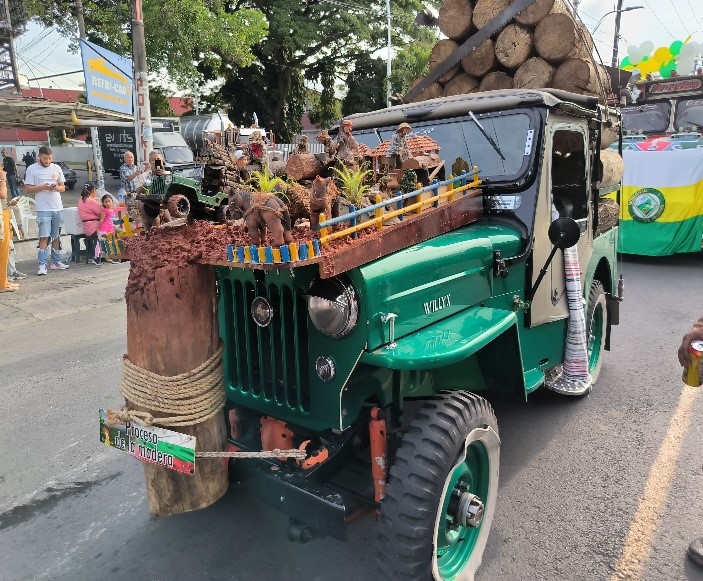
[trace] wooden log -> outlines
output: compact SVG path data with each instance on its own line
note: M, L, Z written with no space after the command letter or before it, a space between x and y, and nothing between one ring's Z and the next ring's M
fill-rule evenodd
M449 39L442 39L432 49L429 59L429 71L431 72L444 60L458 48L458 43ZM444 84L450 81L458 72L458 65L455 65L454 67L439 77L438 82Z
M403 171L410 170L426 169L433 168L439 165L440 161L437 154L433 154L431 155L416 155L404 161L401 168Z
M487 39L477 47L468 55L462 59L461 64L464 71L468 74L475 77L483 77L494 69L496 65L495 45L493 39Z
M600 159L602 167L602 178L598 185L601 188L611 187L621 183L624 173L624 159L614 150L608 149L600 152Z
M455 40L463 40L467 38L472 26L473 6L471 0L445 0L439 10L439 26L440 30L447 38Z
M444 86L443 96L450 96L466 94L478 91L479 84L480 84L478 79L465 73L461 73Z
M132 363L159 375L174 376L191 371L209 359L217 350L220 342L216 314L216 278L213 267L199 264L180 264L154 269L162 257L156 251L130 256L131 263L130 282L126 290L127 312L127 355ZM167 516L204 508L212 504L225 494L228 487L227 465L220 459L203 459L196 461L195 475L186 475L144 462L146 486L150 514L158 516ZM225 451L226 433L223 415L219 414L199 424L168 429L196 436L196 451ZM163 416L163 413L130 405L133 410L153 411L155 417ZM139 278L139 284L135 284L134 276Z
M514 88L519 89L539 89L549 87L551 83L554 72L554 67L539 57L534 57L527 60L516 72L514 78Z
M503 29L496 39L495 47L496 57L503 66L510 69L516 69L526 62L532 53L533 45L533 34L526 28L516 24L510 24Z
M601 149L607 149L619 139L620 123L615 116L610 116L609 120L604 121L602 125L601 138Z
M571 12L562 0L535 0L535 2L531 5L522 13L516 17L515 21L524 26L535 26L550 13L562 13L571 14Z
M484 27L492 20L507 8L511 4L511 0L478 0L474 8L473 17L473 23L476 28L480 29Z
M598 205L598 227L594 237L597 237L618 225L620 213L620 206L616 201L610 198L600 198Z
M591 61L579 58L569 58L558 67L555 72L552 81L552 87L578 94L600 96L601 92L597 72Z
M290 156L286 165L286 172L288 176L294 180L298 181L306 179L313 179L322 172L324 166L312 153L297 153Z
M513 77L504 72L496 71L485 76L481 82L479 87L479 91L485 91L507 89L512 89L514 85Z
M427 100L441 97L443 93L443 86L440 82L435 82L417 96L415 98L412 102L419 102ZM414 86L422 80L422 76L414 82L412 86Z
M287 162L280 160L273 160L268 163L269 170L273 176L281 177L286 175L287 166Z
M568 14L560 13L548 14L537 26L534 33L534 43L535 49L539 56L550 63L559 64L568 58L590 58L593 47L590 35L583 25L574 21Z

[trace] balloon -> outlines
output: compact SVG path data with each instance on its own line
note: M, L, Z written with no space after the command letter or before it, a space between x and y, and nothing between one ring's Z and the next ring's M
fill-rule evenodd
M636 65L641 61L644 55L638 46L630 45L627 50L628 56L630 59L631 64Z
M684 45L683 41L677 40L672 43L670 47L670 53L674 56L678 55L681 49Z
M656 61L652 59L647 60L640 63L639 68L643 75L649 74L659 70L660 64Z
M655 44L651 41L646 41L640 45L640 49L643 55L650 55L654 49Z
M677 71L678 75L683 76L690 75L694 73L694 69L696 64L696 59L693 57L689 57L687 58L681 58L677 61L675 70Z
M667 63L663 64L659 69L659 71L662 77L667 78L671 76L671 72L676 69L676 62L672 60Z
M632 65L632 64L629 57L626 57L621 61L620 68L624 68Z
M695 56L698 52L698 48L697 43L693 42L684 45L681 49L678 56L681 58L687 58Z
M661 63L665 63L671 60L672 56L669 47L660 47L654 52L653 59Z

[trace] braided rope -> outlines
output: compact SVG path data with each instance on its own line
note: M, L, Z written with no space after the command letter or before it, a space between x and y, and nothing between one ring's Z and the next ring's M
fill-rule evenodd
M224 377L221 362L223 348L221 344L216 353L198 367L186 373L170 377L157 374L135 365L125 356L121 393L131 404L165 413L169 417L154 417L149 413L130 410L108 411L113 419L125 421L137 420L148 425L156 424L166 426L186 426L200 423L212 417L221 411L225 403Z
M283 220L283 212L274 208L268 206L262 205L253 205L243 213L243 218L245 218L252 213L262 211L267 211L272 213L279 218Z

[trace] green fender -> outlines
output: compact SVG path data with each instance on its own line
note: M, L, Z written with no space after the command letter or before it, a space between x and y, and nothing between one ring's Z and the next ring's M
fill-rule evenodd
M434 385L440 389L469 389L473 391L496 389L525 394L525 385L517 326L518 320L515 312L494 308L474 306L397 340L394 347L384 346L362 355L361 362L368 365L395 370L414 371L426 370L432 372Z

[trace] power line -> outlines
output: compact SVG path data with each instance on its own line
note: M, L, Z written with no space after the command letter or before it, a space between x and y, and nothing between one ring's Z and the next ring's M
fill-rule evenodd
M680 15L676 7L674 2L670 0L675 12L683 27L686 32L686 34L690 36L690 34L688 30L686 25Z
M649 0L644 0L647 6L665 31L666 32L673 38L675 39L677 37L671 33L663 22L659 17L657 13L652 7L649 2Z

